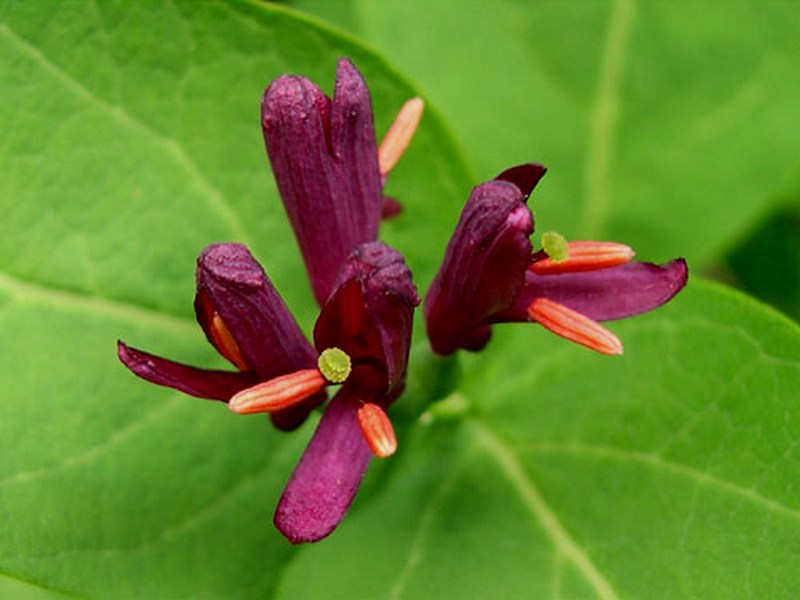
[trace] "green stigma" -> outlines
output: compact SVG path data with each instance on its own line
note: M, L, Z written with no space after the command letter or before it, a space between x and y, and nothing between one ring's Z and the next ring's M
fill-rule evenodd
M345 352L335 346L324 350L320 355L318 359L318 367L325 379L332 383L342 383L347 379L351 371L351 359Z
M567 240L559 233L552 231L548 231L541 234L541 242L545 253L549 256L552 261L556 263L566 261L569 257L569 250Z

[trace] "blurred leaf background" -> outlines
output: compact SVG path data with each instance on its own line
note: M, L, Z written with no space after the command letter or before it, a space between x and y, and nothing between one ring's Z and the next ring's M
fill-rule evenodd
M800 87L797 78L790 76L797 60L796 9L791 3L639 2L529 2L522 0L463 3L458 11L449 0L395 3L354 0L333 3L299 0L294 4L345 26L390 57L420 84L453 125L473 165L483 177L532 155L553 168L538 206L558 227L582 236L623 236L644 250L688 254L694 263L712 260L739 235L797 189L800 179L796 157L797 128L790 118ZM712 226L703 213L716 213Z
M599 2L304 0L274 4L241 0L152 2L6 1L0 4L0 340L0 532L0 597L285 597L289 598L564 597L791 597L797 588L800 455L797 451L800 338L795 324L760 303L700 279L705 274L747 291L796 318L800 313L799 200L800 9L795 2ZM444 363L428 356L423 337L416 337L408 392L396 410L402 452L373 467L350 515L333 537L316 546L293 549L271 528L271 511L314 423L291 436L271 432L262 419L245 419L133 379L115 360L116 338L194 364L223 366L192 321L194 257L211 241L248 243L308 332L316 311L266 162L257 109L264 86L281 72L303 73L330 91L336 58L350 55L370 84L379 136L406 97L422 93L429 108L411 148L389 180L387 192L404 202L405 214L385 226L381 236L404 252L424 293L471 186L514 164L535 159L551 169L532 198L538 229L629 242L645 261L687 256L694 282L665 310L612 326L626 341L627 356L612 362L568 346L533 327L500 328L487 352Z

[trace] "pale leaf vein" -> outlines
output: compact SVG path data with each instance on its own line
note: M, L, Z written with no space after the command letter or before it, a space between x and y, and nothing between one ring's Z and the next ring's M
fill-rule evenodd
M599 598L606 600L619 598L611 584L592 561L586 552L572 536L562 524L553 510L546 502L541 493L521 465L518 459L504 441L482 424L477 424L476 429L479 438L485 448L497 462L528 508L552 541L557 552L570 561L594 589Z
M250 243L249 235L236 214L220 191L210 182L184 148L175 140L166 136L134 116L123 107L112 104L97 95L45 55L40 49L14 32L7 24L3 23L0 27L0 35L13 45L22 53L27 56L79 98L110 116L123 125L144 134L167 152L186 172L190 179L196 183L205 195L210 204L216 208L230 229L239 240L245 243Z

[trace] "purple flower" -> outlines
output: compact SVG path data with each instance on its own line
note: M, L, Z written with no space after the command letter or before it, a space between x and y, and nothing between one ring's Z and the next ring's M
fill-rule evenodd
M348 60L339 61L333 101L304 77L280 76L266 90L262 103L263 133L278 187L306 263L316 298L322 307L314 332L315 345L310 344L259 264L243 244L210 245L198 258L195 308L198 321L210 342L238 371L205 370L169 360L118 343L118 357L134 374L147 380L198 397L224 401L232 411L242 414L266 412L281 430L299 427L309 413L327 399L325 387L341 384L341 388L329 404L308 447L284 491L275 515L276 526L293 543L321 540L333 530L349 508L372 455L387 457L396 450L396 438L385 410L403 390L411 336L413 310L420 302L401 254L376 241L380 218L397 213L400 204L382 195L384 180L410 141L424 107L420 98L411 99L401 110L380 148L376 146L369 94L362 77Z
M401 255L379 241L361 245L344 261L314 328L314 347L306 339L259 264L241 244L221 244L208 247L198 258L196 308L198 321L215 348L240 370L236 372L206 370L184 365L119 344L119 359L135 374L151 382L173 388L195 396L228 402L230 410L242 414L268 412L279 428L297 427L312 409L326 400L325 386L343 384L325 412L310 443L283 493L275 515L276 526L292 543L316 541L328 535L342 519L354 497L372 455L387 457L396 450L396 440L386 410L403 389L411 337L413 311L419 302L410 273Z
M308 78L286 74L274 80L264 93L261 109L264 140L280 194L297 239L318 302L322 305L331 290L340 264L360 244L376 240L381 216L391 216L399 211L399 203L383 196L382 190L386 175L398 160L411 138L422 113L424 103L418 98L412 99L402 108L379 150L376 141L369 92L361 75L350 61L342 58L338 63L332 101Z
M301 369L241 391L230 400L230 408L239 413L269 412L299 403L329 384L341 383L342 387L328 406L309 445L290 479L276 510L275 525L293 543L316 541L328 535L342 519L353 499L372 455L385 458L396 450L396 440L385 410L403 390L411 337L413 310L419 302L407 267L401 255L378 241L359 247L345 262L315 325L314 340L320 357L317 369Z
M403 390L411 338L413 310L419 301L411 281L411 275L400 254L379 242L363 246L346 261L316 323L314 335L316 348L339 348L352 359L352 371L327 408L310 443L291 477L275 512L275 525L293 543L315 541L329 534L341 520L353 499L372 455L383 457L392 454L396 447L393 431L385 411Z
M447 248L443 263L426 296L425 313L428 335L435 353L449 354L461 349L479 350L489 341L492 324L502 322L535 321L558 335L603 353L620 354L623 346L616 336L596 322L623 318L651 310L667 302L685 285L688 273L685 261L679 258L664 265L630 262L634 252L625 245L606 242L567 242L555 233L543 234L544 248L534 253L529 237L533 232L533 217L525 202L545 171L544 166L531 163L512 168L473 189Z
M316 366L317 352L306 339L297 323L259 264L244 245L237 244L217 244L206 247L197 260L195 307L196 317L207 338L217 351L237 368L238 372L202 369L179 363L132 348L119 341L118 357L134 374L153 383L173 388L196 397L227 402L233 395L262 381L266 381L287 373ZM281 429L293 429L300 425L313 408L326 400L323 392L306 399L305 403L271 414L272 422Z

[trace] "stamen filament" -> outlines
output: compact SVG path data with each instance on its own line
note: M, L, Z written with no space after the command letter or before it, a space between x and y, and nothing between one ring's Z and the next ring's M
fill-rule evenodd
M568 259L561 261L555 261L548 257L539 258L537 256L528 268L533 272L540 275L587 271L601 269L619 265L630 261L636 253L628 246L620 243L612 242L580 241L567 241L568 251Z
M379 458L384 458L393 454L397 448L397 442L392 424L384 410L379 406L373 403L364 403L357 411L358 422L365 440L373 454Z
M324 377L317 369L305 369L269 380L243 390L234 395L228 403L229 409L238 414L248 414L265 412L270 413L290 407L299 403L323 389L326 384Z
M381 176L385 177L398 162L412 138L421 118L424 108L424 101L418 96L407 101L402 107L379 147L378 153L379 157L379 168Z
M531 320L537 322L553 333L574 342L601 353L611 355L618 355L623 353L623 346L618 337L609 330L590 318L548 298L537 298L528 306L528 315Z

